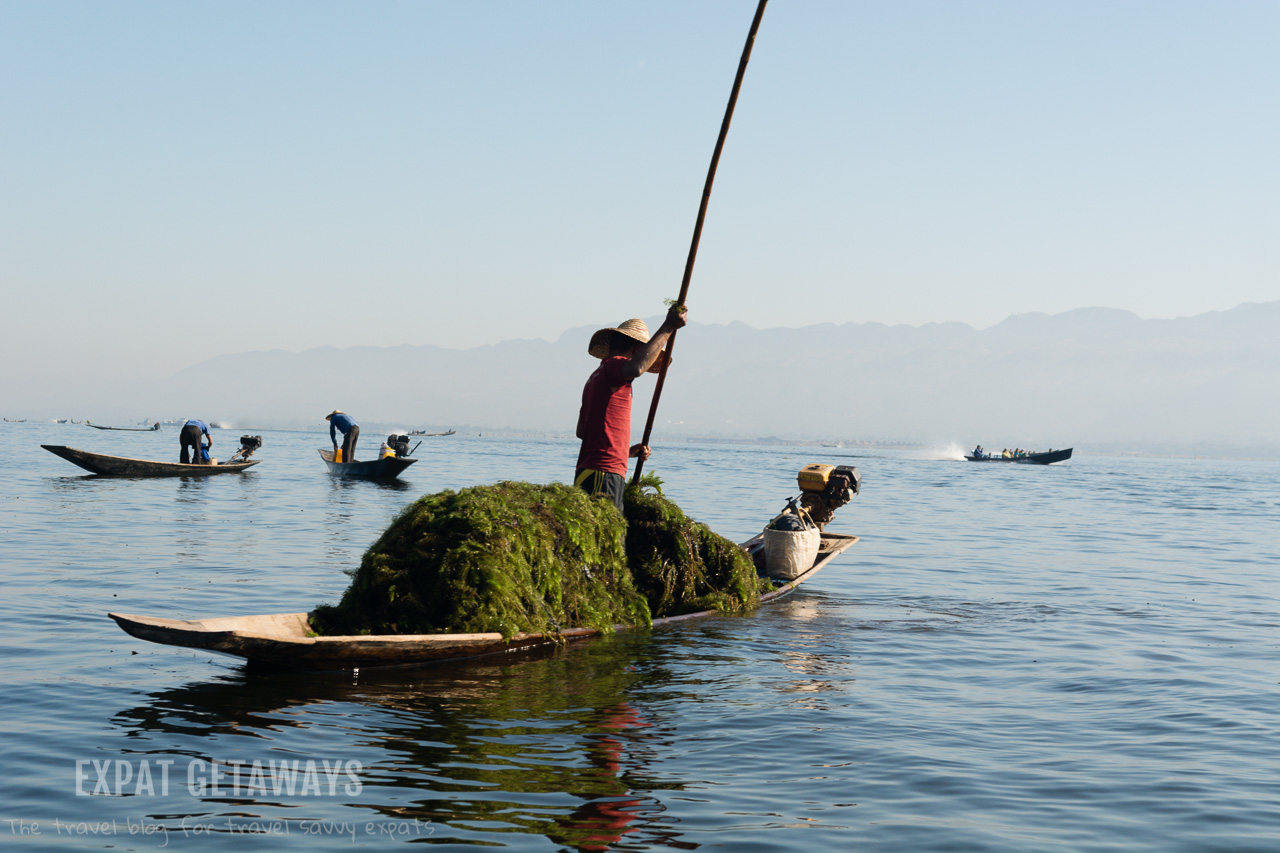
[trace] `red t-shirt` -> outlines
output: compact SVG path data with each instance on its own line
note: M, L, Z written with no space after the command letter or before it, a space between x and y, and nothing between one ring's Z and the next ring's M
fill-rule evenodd
M622 368L628 361L626 357L616 356L604 360L589 378L584 386L580 416L584 435L577 463L577 470L590 469L626 476L629 456L632 394L632 379L623 377Z

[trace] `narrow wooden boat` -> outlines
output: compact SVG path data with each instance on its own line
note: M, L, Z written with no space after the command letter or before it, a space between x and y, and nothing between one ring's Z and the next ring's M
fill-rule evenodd
M1016 457L1005 457L997 455L986 455L979 457L968 455L964 457L967 461L976 462L1015 463L1023 464L1046 465L1071 459L1073 448L1066 449L1049 451L1038 453L1034 453Z
M331 474L342 477L364 479L391 479L396 477L411 465L417 462L417 458L389 456L367 461L343 462L334 462L332 450L319 449L319 453Z
M302 670L340 670L364 667L418 664L524 650L597 635L600 631L590 628L571 628L558 634L518 634L506 641L500 633L409 635L313 636L306 612L185 620L107 613L125 631L134 637L156 643L208 650L243 658L254 664ZM858 541L858 537L824 532L819 552L812 567L794 579L780 584L761 598L763 604L773 603L819 572L837 556ZM652 623L657 626L709 615L719 611L709 610L657 619ZM763 547L760 535L742 545L751 554ZM629 630L632 626L618 625L615 630Z
M451 428L450 430L443 432L429 433L424 431L414 430L410 431L409 435L429 437L434 436L448 436L453 435L457 432Z
M188 464L138 459L89 452L65 446L41 445L46 450L92 473L107 476L142 477L206 476L217 474L243 471L257 464L260 460L214 464Z
M149 427L120 427L96 425L86 421L86 425L99 430L128 431L156 431L160 430L160 425L158 421Z

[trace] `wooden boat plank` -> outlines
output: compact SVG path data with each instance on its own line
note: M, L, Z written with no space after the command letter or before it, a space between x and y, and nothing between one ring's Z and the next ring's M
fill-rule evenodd
M518 650L557 642L555 637L519 633L508 642L498 633L423 635L311 636L307 613L274 614L194 620L180 620L115 613L107 614L130 635L155 643L208 650L245 658L254 662L289 666L305 669L341 669L353 666L397 665L428 662L487 654L497 651Z
M257 464L262 460L252 460L241 462L213 464L197 464L146 460L95 453L65 446L51 445L41 445L42 448L92 473L107 476L140 477L205 476L216 474L241 472Z
M115 613L107 613L124 631L137 638L161 644L209 650L247 659L253 663L310 670L336 670L362 667L418 664L518 651L596 636L602 632L592 628L571 628L556 634L518 634L506 641L499 633L412 635L310 636L309 613L290 613L184 620ZM858 537L823 532L823 546L811 569L760 598L765 605L789 593L858 541ZM651 623L656 627L714 614L720 611L706 610L656 619ZM743 548L758 547L761 536L744 543ZM632 630L635 626L617 625L614 630Z
M396 477L411 465L417 462L417 458L401 457L385 457L373 460L340 463L333 461L333 450L318 449L319 454L324 461L330 473L338 476L365 479L391 479Z

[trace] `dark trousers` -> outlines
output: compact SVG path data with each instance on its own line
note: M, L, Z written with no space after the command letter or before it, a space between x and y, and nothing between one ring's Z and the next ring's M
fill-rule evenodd
M624 510L625 478L618 474L587 469L579 469L575 474L575 485L582 489L592 496L602 496L613 502L620 512Z
M344 434L342 446L342 461L345 463L355 461L354 457L355 449L359 434L359 429L358 425L354 425Z
M202 461L200 450L202 442L202 434L200 428L191 424L185 424L180 431L180 462L187 465L193 460L198 463Z

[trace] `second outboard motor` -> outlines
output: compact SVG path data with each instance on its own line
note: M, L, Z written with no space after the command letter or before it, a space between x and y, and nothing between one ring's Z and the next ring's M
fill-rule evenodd
M406 456L410 453L409 446L409 438L407 434L401 433L396 433L388 436L385 444L394 454L397 458Z
M261 436L256 436L244 435L240 438L241 446L228 461L228 464L236 462L242 462L246 460L258 449L262 446L263 441Z

